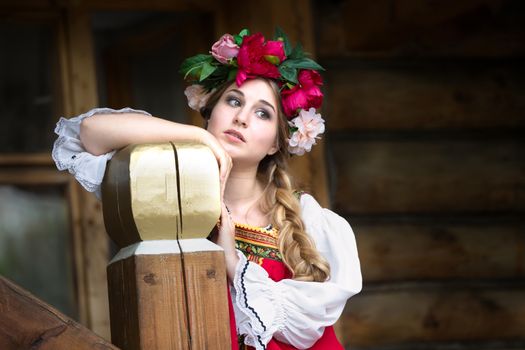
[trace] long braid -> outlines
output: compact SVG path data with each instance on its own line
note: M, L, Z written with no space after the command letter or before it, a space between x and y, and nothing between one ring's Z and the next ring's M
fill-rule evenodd
M300 206L299 202L293 193L293 189L290 177L287 172L283 161L280 161L279 157L275 157L272 165L268 168L269 176L269 184L266 190L263 202L263 208L269 210L272 220L272 224L279 229L279 247L283 257L283 261L293 273L293 278L297 280L322 282L326 280L330 273L330 268L328 263L320 254L316 249L313 241L305 231L304 225L300 215Z

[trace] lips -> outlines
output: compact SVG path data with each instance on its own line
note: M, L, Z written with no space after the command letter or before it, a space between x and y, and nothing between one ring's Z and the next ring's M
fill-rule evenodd
M243 142L247 142L246 141L243 135L239 132L235 130L231 129L228 130L223 133L233 136L234 137L235 137Z

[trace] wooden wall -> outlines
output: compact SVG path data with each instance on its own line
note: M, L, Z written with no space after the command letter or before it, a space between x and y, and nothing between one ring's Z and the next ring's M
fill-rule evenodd
M356 232L364 279L364 291L349 302L343 316L341 334L346 347L354 349L525 349L525 152L525 70L523 65L525 28L525 4L521 1L485 0L429 1L381 0L370 2L356 0L322 1L314 1L316 47L318 59L326 69L326 102L323 112L327 120L326 151L334 210L345 216Z
M24 12L51 10L64 14L60 32L64 115L75 115L97 104L89 18L93 11L194 11L213 14L209 29L218 35L247 27L270 34L275 25L281 25L294 40L299 38L327 69L324 113L329 129L320 147L294 167L323 205L327 200L324 163L326 159L333 209L347 218L356 232L365 282L364 292L350 300L338 331L348 349L525 349L525 142L522 136L525 125L525 71L522 63L525 52L525 8L521 0L460 0L450 1L368 0L269 0L262 5L257 2L211 1L65 1L2 2L2 7ZM107 299L105 293L105 267L109 251L100 213L100 204L85 192L80 198L82 215L73 222L82 232L83 247L79 257L86 265L81 306L85 316L82 322L107 338Z

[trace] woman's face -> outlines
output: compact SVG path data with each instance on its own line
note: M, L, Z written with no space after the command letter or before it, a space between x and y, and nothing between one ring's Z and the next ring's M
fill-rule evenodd
M266 155L274 154L278 149L277 139L278 123L277 100L269 83L261 79L246 80L239 88L236 84L229 85L213 109L208 124L207 130L214 135L232 158L235 164L257 165Z

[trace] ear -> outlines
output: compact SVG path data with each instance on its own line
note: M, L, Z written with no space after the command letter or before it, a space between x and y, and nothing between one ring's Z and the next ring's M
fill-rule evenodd
M270 156L274 154L279 150L278 144L277 140L267 153L267 155L271 155Z

